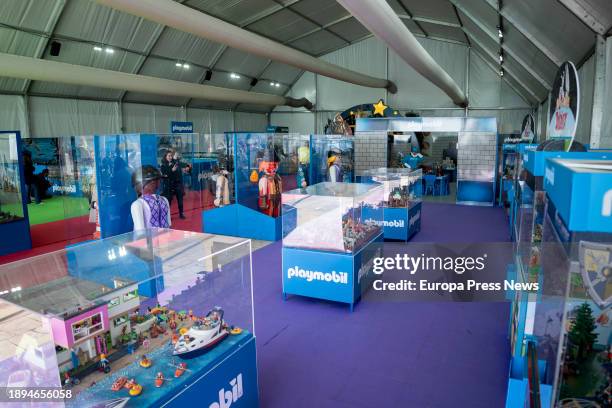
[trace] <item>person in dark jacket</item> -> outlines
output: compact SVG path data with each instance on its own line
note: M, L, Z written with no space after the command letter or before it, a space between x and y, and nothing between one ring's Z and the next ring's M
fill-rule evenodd
M32 195L34 196L36 204L40 204L41 200L37 184L37 180L34 174L35 168L30 151L24 150L22 154L24 162L24 181L26 188L26 193L27 203L30 204Z
M173 198L176 195L179 212L179 216L181 219L185 219L183 208L183 196L184 192L183 181L183 169L177 153L173 152L172 150L168 150L165 154L161 162L160 171L165 178L163 181L162 194L168 201L170 206Z

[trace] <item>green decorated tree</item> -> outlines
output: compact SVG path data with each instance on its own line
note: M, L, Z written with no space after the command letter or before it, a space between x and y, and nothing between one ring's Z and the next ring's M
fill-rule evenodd
M596 327L595 322L591 308L586 302L577 307L575 319L571 327L569 334L569 340L575 349L577 359L581 360L586 358L591 350L592 350L597 337L595 330Z

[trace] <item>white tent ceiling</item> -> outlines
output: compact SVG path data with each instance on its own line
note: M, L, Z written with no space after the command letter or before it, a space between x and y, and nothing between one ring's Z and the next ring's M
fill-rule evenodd
M211 85L261 92L285 94L302 74L299 69L230 48L99 5L92 0L1 0L0 5L0 52L4 52L89 66L204 84L206 70L212 70ZM469 45L493 67L499 67L498 55L503 48L505 79L533 104L546 99L558 65L566 59L581 64L593 51L596 34L610 34L612 30L612 8L607 0L446 0L387 0L414 35ZM181 3L315 56L323 55L371 36L369 32L334 0L175 0ZM178 105L256 110L269 109L242 105L234 106L202 100L189 100L94 88L6 78L0 77L0 93L54 96ZM58 40L62 45L59 56L50 56L50 43ZM499 42L498 27L501 23L504 32L503 45ZM104 51L105 47L113 47L112 55ZM259 80L255 86L250 85L253 77ZM178 67L177 63L188 64L189 68ZM232 78L231 73L239 74L240 78Z

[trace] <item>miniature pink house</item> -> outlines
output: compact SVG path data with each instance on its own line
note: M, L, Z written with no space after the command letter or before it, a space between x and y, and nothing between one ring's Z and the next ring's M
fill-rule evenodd
M54 343L68 349L77 343L80 343L97 335L102 334L109 330L108 304L104 303L81 313L70 317L65 320L59 317L49 317Z

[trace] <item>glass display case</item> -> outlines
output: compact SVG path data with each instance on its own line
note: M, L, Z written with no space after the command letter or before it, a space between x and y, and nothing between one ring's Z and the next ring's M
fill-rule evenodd
M340 302L349 304L352 311L356 302L361 298L362 292L368 289L373 276L371 265L375 257L381 256L384 188L381 184L366 184L323 182L283 193L283 223L282 274L283 296L297 295Z
M283 193L283 229L284 233L283 242L284 247L311 249L347 253L353 253L359 250L382 232L383 214L383 202L384 186L377 184L339 183L323 182L301 189L293 190Z
M568 159L546 161L544 186L547 198L543 229L541 260L541 295L535 305L533 333L537 346L538 358L546 362L547 370L542 382L553 386L555 400L561 406L569 406L582 401L590 401L596 406L610 406L612 386L610 366L610 353L612 345L611 309L612 303L612 222L610 215L612 204L612 161Z
M311 151L311 184L326 182L354 182L354 137L338 135L311 135L310 139Z
M293 134L253 133L228 133L225 141L226 151L224 162L233 162L233 176L225 176L234 186L232 200L217 196L214 208L203 213L203 228L205 232L274 241L281 238L281 192L307 185L309 181L310 154L308 137Z
M421 208L423 185L423 179L422 170L379 168L364 171L359 178L362 183L378 183L382 185L384 190L383 211L384 218L382 224L385 239L408 240L421 229Z
M228 395L235 402L239 399L247 406L257 406L258 397L254 339L251 256L250 241L183 231L152 229L136 236L130 233L82 244L60 251L0 266L0 331L2 335L0 353L0 384L15 392L31 387L52 390L51 398L45 400L69 407L132 406L213 406ZM19 401L28 406L31 400L25 398Z
M18 146L18 137L16 133L0 133L0 224L8 223L24 219L23 196L21 172L20 171L20 152ZM29 160L26 155L25 160Z
M27 162L30 170L28 183L33 183L31 172L33 168L30 156L22 152L22 145L19 131L9 132L0 131L0 256L32 248L28 211L26 201L30 191L26 187L25 166Z

